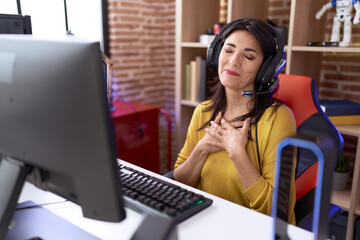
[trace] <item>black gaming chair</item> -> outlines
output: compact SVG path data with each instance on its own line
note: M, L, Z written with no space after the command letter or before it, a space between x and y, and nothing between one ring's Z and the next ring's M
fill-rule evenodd
M316 86L313 79L305 76L280 74L279 90L274 97L283 102L292 110L295 116L298 135L310 133L329 137L335 142L337 157L334 159L338 159L342 151L344 142L342 136L321 109L318 100ZM312 229L312 213L314 201L318 163L317 159L312 152L304 149L299 149L297 157L297 163L295 175L296 183L296 199L295 212L296 222L298 226L311 231ZM341 211L339 207L331 204L329 216L330 218Z

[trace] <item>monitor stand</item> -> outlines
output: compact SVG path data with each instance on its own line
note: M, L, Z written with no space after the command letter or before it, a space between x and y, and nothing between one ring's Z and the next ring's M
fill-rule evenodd
M15 212L9 227L5 240L18 239L40 240L53 239L57 240L64 239L75 239L100 240L100 239L80 228L59 216L44 208L31 201L27 201L17 205L17 209Z
M8 227L13 216L16 205L23 186L27 175L30 170L24 163L14 160L10 158L0 158L0 239L4 239L8 230Z
M54 239L54 235L62 239L80 239L99 240L97 238L60 217L41 207L30 201L17 205L18 200L27 176L33 168L23 163L10 158L0 158L0 239ZM26 209L18 210L14 209L24 208ZM25 208L29 206L34 206L36 207ZM79 236L80 237L72 238L75 236Z
M36 240L47 239L52 239L57 236L63 239L78 239L97 240L99 239L46 209L41 207L30 201L22 203L17 206L17 202L28 174L32 172L32 167L28 166L23 163L10 158L0 158L0 239L32 239ZM153 236L160 240L177 240L177 229L176 224L173 219L164 218L150 214L145 214L143 220L131 239L136 240L146 239L149 236ZM26 209L16 210L14 209L24 208ZM64 234L71 234L65 236Z
M138 227L134 234L131 238L131 240L138 240L149 239L149 236L151 236L151 239L164 240L176 240L178 239L177 234L177 225L175 221L173 219L157 216L150 214L144 214L144 215L143 219L141 223Z

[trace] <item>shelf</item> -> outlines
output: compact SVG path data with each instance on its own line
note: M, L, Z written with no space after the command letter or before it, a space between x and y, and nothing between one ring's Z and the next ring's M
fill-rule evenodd
M291 49L292 51L309 52L328 52L345 53L360 53L360 48L358 47L319 47L301 46L292 46Z
M351 210L350 209L351 190L350 188L349 188L346 190L332 190L331 199L330 201L331 203L336 205L347 211Z
M181 47L185 47L196 48L207 48L208 46L207 44L203 44L199 42L182 42L181 45Z
M336 125L335 127L337 128L339 132L346 135L360 137L360 125Z
M199 102L195 101L187 100L181 100L181 105L192 107L195 107L199 105Z
M353 47L323 47L307 46L308 41L323 41L329 29L326 28L328 21L325 16L320 20L315 19L316 12L328 1L298 0L290 0L285 4L291 4L289 13L288 36L286 50L287 61L285 74L296 75L305 75L313 78L318 86L322 77L323 60L328 60L330 56L343 57L352 56L349 60L354 67L359 60L360 52L360 44L355 41ZM177 5L176 18L176 91L175 118L177 129L177 150L180 151L186 139L187 129L191 120L193 112L199 102L182 99L184 86L184 66L197 56L206 59L208 44L199 43L199 37L210 27L219 20L220 0L176 0ZM357 150L354 163L353 180L345 191L333 190L331 194L331 203L338 205L349 213L348 221L346 229L346 240L353 240L353 225L355 218L360 215L360 125L340 125L336 127L341 134L358 137ZM265 0L252 1L248 0L228 0L227 22L241 18L251 17L261 19L272 18L269 13L269 1ZM278 13L286 18L287 12Z
M357 216L360 216L360 205L359 205L355 207L354 212Z
M354 168L353 178L351 186L351 195L345 194L342 196L336 196L335 200L339 203L346 202L350 202L350 206L349 210L346 208L343 208L348 211L348 218L346 234L346 240L352 240L354 232L354 223L357 216L360 216L360 200L359 202L360 188L359 182L360 174L360 139L359 141L360 133L360 125L336 125L336 127L340 133L345 135L357 137L357 147L355 159ZM345 200L346 197L349 200Z

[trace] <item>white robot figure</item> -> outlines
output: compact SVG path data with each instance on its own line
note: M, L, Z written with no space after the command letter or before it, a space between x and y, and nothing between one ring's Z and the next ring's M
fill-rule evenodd
M354 6L356 13L353 22L354 24L358 24L360 20L360 0L332 0L323 6L315 15L316 19L320 19L325 12L332 7L336 7L336 15L333 20L333 25L331 38L330 42L339 42L339 46L347 47L352 45L352 39L351 34L352 30L352 11ZM344 23L344 28L343 41L340 42L340 31L340 27L341 23Z

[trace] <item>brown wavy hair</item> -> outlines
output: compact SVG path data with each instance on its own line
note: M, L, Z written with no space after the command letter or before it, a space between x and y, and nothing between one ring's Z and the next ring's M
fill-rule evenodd
M268 59L274 57L277 51L277 44L274 39L273 33L274 31L271 26L263 21L255 19L245 19L242 21L236 20L227 24L229 29L223 32L219 41L222 41L221 47L228 36L235 30L242 30L250 32L258 41L264 54L263 64ZM201 130L210 125L210 121L214 120L219 112L224 112L227 106L225 89L221 82L217 72L213 80L209 81L209 87L211 95L209 99L211 100L208 106L203 110L204 112L213 111L211 118L202 126L197 130ZM233 121L244 120L250 116L252 119L252 124L257 123L267 108L275 104L274 112L281 103L272 97L277 90L278 86L271 92L259 95L255 95L254 101L255 101L254 107L247 113L229 121ZM259 90L262 86L260 81L255 78L254 89ZM249 136L251 140L253 137Z

